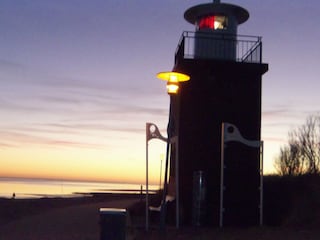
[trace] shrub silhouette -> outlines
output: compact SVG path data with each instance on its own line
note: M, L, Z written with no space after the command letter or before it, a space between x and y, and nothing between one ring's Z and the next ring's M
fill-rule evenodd
M265 225L274 226L310 227L316 227L319 223L318 217L320 216L320 175L303 175L301 176L264 176L264 221Z

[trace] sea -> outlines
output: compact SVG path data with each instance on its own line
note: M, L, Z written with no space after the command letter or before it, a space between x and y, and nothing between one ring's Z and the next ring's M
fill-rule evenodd
M97 182L78 181L42 179L16 178L0 178L0 198L14 198L18 199L41 198L68 197L77 197L86 196L93 193L129 193L138 194L145 193L146 185L142 185L130 183L119 183ZM159 185L149 185L150 192L154 192L159 190Z

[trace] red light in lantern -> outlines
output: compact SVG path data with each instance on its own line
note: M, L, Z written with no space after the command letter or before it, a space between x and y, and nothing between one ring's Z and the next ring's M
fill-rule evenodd
M215 25L214 27L215 21L215 16L207 16L202 18L201 18L198 25L199 29L215 29Z

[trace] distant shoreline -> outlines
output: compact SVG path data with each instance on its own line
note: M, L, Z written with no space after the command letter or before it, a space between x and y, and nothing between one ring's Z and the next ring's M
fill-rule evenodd
M7 197L0 197L0 200L13 200L17 201L22 200L28 200L47 199L62 199L83 198L94 198L103 197L101 198L108 197L120 197L141 196L139 195L144 196L146 195L146 191L141 192L137 190L125 189L121 190L117 189L116 190L112 189L110 190L105 190L105 192L76 192L69 194L56 194L52 195L48 194L24 194L25 197L21 197L21 194L19 198ZM149 190L149 194L152 195L157 193L159 191L153 190Z
M57 197L77 197L82 195L85 196L89 193L128 193L141 194L141 190L144 194L147 188L143 185L139 185L130 183L113 183L89 182L69 181L51 180L29 179L16 179L0 178L0 197L7 198L26 199L31 198L39 198L46 197L50 198ZM159 186L153 185L149 185L149 192L153 193L158 190Z

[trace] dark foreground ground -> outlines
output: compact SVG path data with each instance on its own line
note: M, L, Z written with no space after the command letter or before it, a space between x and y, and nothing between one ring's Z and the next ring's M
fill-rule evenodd
M22 239L27 240L44 239L49 240L53 239L66 240L96 240L100 239L99 209L104 207L111 208L126 208L135 204L141 200L139 195L115 194L106 194L93 197L86 197L70 199L65 199L61 198L55 199L22 200L0 199L0 240ZM184 227L178 230L173 227L167 227L166 232L160 232L157 225L152 225L150 231L146 232L144 228L144 219L138 217L131 217L127 223L127 239L136 239L140 240L149 239L153 240L160 239L183 239L190 240L199 239L204 240L208 239L227 240L281 240L285 239L296 240L316 240L320 239L320 228L316 227L300 226L290 226L272 227L232 228L188 228Z

